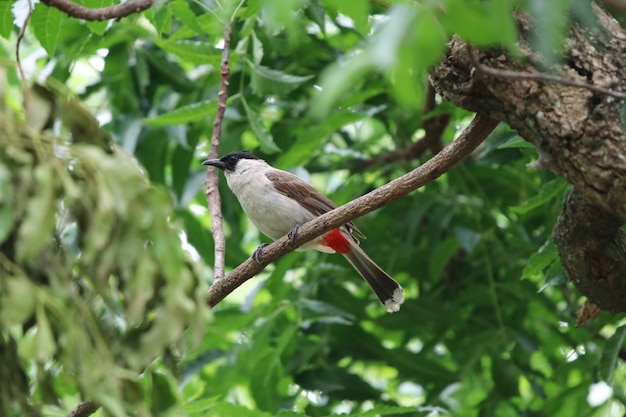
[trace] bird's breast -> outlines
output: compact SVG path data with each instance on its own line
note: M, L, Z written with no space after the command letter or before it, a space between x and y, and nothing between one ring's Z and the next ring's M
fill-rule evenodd
M265 176L265 172L242 172L236 176L230 175L227 179L229 186L238 199L244 211L255 226L264 234L275 240L287 234L295 225L307 222L314 217L310 212L294 200L277 191L270 180Z

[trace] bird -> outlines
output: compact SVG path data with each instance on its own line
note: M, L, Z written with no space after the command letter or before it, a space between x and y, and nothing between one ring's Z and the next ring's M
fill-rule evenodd
M275 240L287 234L293 236L299 226L337 207L335 203L304 180L294 174L275 168L248 150L231 152L218 159L208 159L202 162L203 165L216 167L224 172L227 184L238 200L243 210L251 221L262 233ZM325 253L338 253L344 256L347 260L368 284L388 312L397 312L404 301L404 293L402 287L364 252L357 237L366 237L351 221L301 246L298 250L315 250ZM258 261L258 249L253 258Z

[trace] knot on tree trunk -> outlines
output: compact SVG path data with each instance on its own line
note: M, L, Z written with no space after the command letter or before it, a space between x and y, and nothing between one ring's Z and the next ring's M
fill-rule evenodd
M621 229L621 220L597 205L590 202L577 191L573 191L566 199L563 208L553 232L553 238L557 246L564 270L576 286L590 301L601 309L612 312L626 312L626 235Z

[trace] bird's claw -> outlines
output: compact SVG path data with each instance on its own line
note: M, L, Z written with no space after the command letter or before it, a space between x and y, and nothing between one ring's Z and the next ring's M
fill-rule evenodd
M262 249L268 245L267 243L263 243L257 247L252 256L252 258L257 264L261 264L260 257L262 253Z
M297 223L287 234L292 244L296 242L295 241L297 236L298 229L302 226L302 223Z

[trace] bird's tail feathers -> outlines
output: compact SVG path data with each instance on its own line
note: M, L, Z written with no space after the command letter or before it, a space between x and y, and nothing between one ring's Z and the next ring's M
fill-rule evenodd
M373 261L358 245L358 243L351 240L351 250L343 254L348 261L365 280L377 296L388 312L395 312L399 310L400 306L404 301L404 295L403 290L399 283L397 282Z

